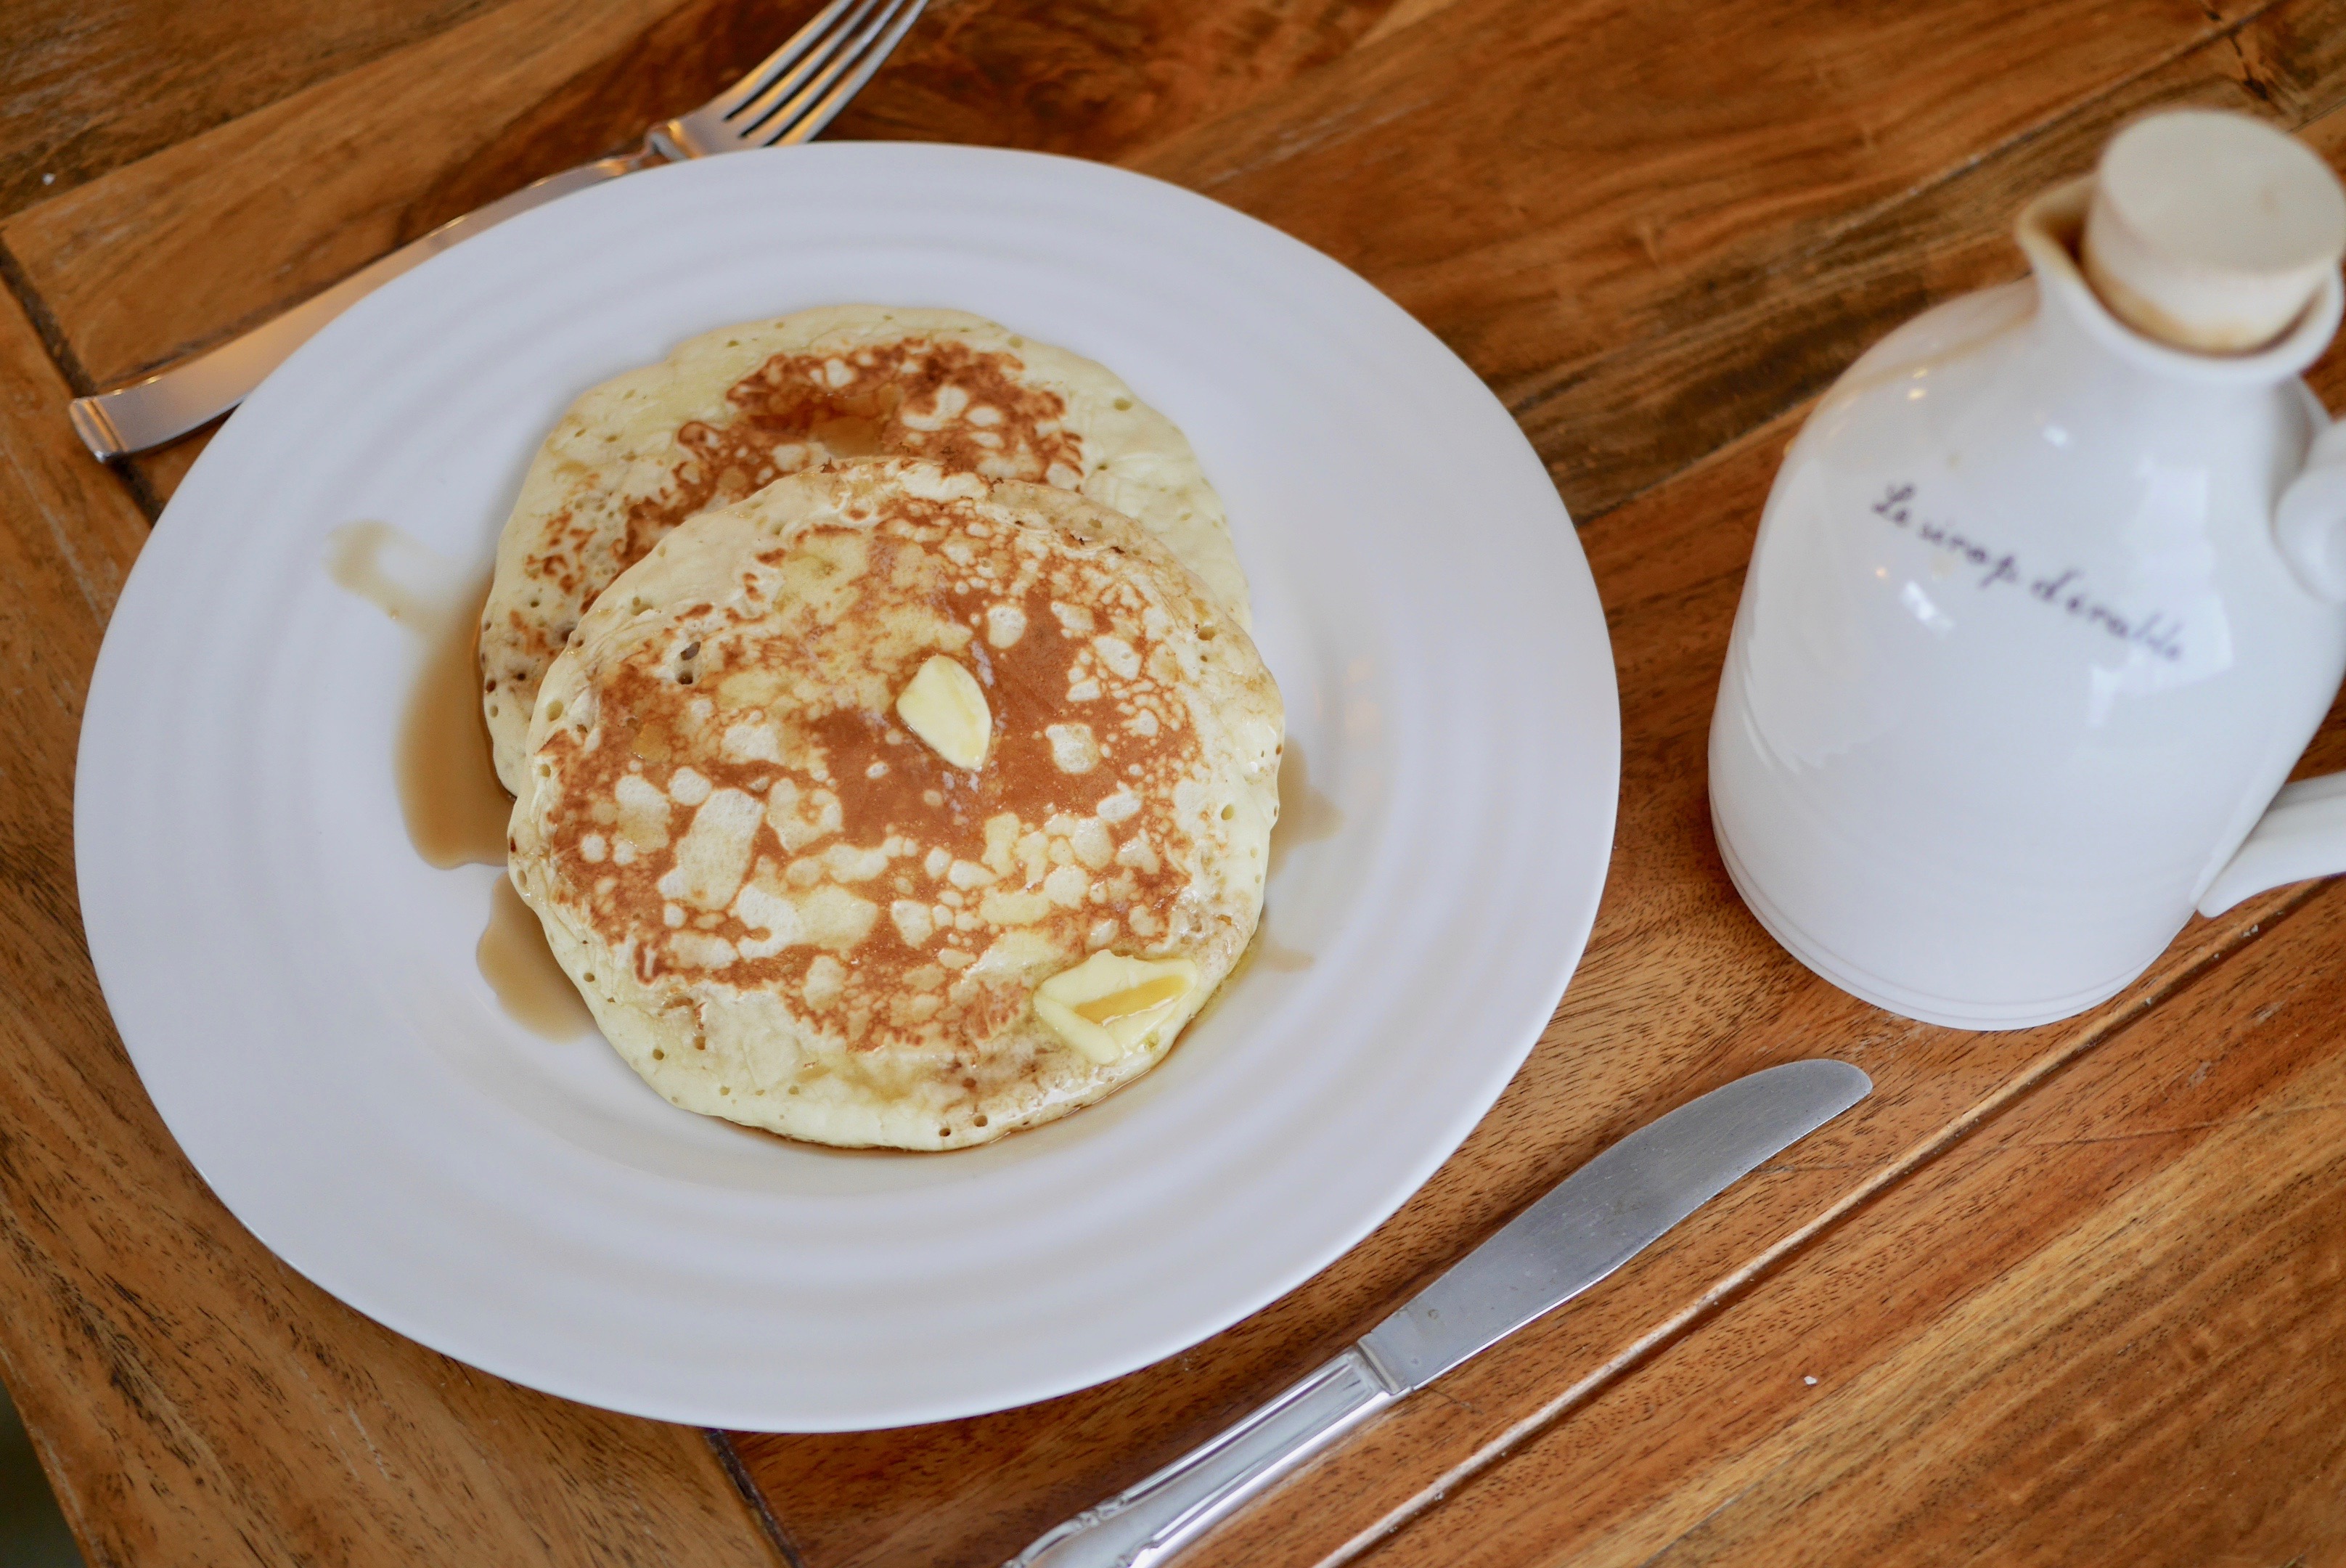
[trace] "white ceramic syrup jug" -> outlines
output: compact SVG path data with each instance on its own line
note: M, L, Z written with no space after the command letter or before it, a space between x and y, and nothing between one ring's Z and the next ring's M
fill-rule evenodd
M1789 453L1770 496L1739 611L1710 734L1710 792L1719 846L1736 885L1766 929L1808 965L1848 992L1915 1019L1971 1028L2020 1028L2075 1013L2118 992L2158 954L2197 907L2210 915L2261 888L2346 869L2346 774L2281 787L2346 673L2346 437L2298 378L2339 327L2346 200L2326 166L2290 137L2244 117L2190 110L2140 121L2112 142L2096 177L2045 193L2018 220L2034 279L1951 301L1902 327L1862 356L1826 396Z

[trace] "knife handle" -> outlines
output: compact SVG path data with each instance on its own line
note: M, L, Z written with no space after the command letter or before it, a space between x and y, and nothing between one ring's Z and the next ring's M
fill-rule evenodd
M291 310L213 349L111 392L72 400L68 418L87 447L101 461L147 449L191 431L234 408L295 350L360 299L439 252L525 210L657 162L648 152L604 159L546 178L475 210L452 219Z
M1005 1568L1152 1568L1164 1563L1239 1506L1407 1391L1390 1381L1357 1344L1189 1452L1117 1496L1068 1519L1035 1541Z

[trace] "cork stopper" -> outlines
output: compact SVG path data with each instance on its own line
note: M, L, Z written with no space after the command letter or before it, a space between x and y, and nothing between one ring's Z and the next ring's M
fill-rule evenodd
M2083 247L2085 275L2110 310L2137 331L2175 346L2205 352L2235 353L2259 349L2284 334L2346 254L2346 191L2322 159L2290 136L2248 116L2211 110L2178 110L2140 119L2114 138L2104 152L2087 213Z

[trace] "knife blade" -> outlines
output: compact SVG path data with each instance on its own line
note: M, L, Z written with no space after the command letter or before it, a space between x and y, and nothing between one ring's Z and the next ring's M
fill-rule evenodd
M1344 1351L1238 1422L1121 1494L1069 1519L1030 1543L1006 1568L1156 1568L1278 1479L1378 1412L1601 1280L1756 1166L1862 1101L1872 1089L1869 1076L1850 1064L1817 1058L1764 1069L1706 1094L1624 1137L1565 1179Z

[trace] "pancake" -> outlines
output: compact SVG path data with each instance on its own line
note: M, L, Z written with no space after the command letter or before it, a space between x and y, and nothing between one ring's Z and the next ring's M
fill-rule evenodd
M927 459L949 469L1058 485L1130 515L1169 546L1245 626L1248 596L1221 506L1182 433L1102 366L964 312L856 305L825 308L718 331L684 342L661 363L629 372L586 392L557 423L532 464L503 533L478 647L497 772L511 790L539 679L586 609L606 585L684 518L733 503L777 477L838 459L890 456Z
M510 872L608 1039L651 1085L677 1105L818 1143L928 1149L967 1146L1068 1113L1148 1071L1241 956L1260 917L1284 720L1276 687L1237 620L1154 538L1124 516L1062 490L893 461L852 463L791 477L676 528L602 594L543 681L512 824Z

